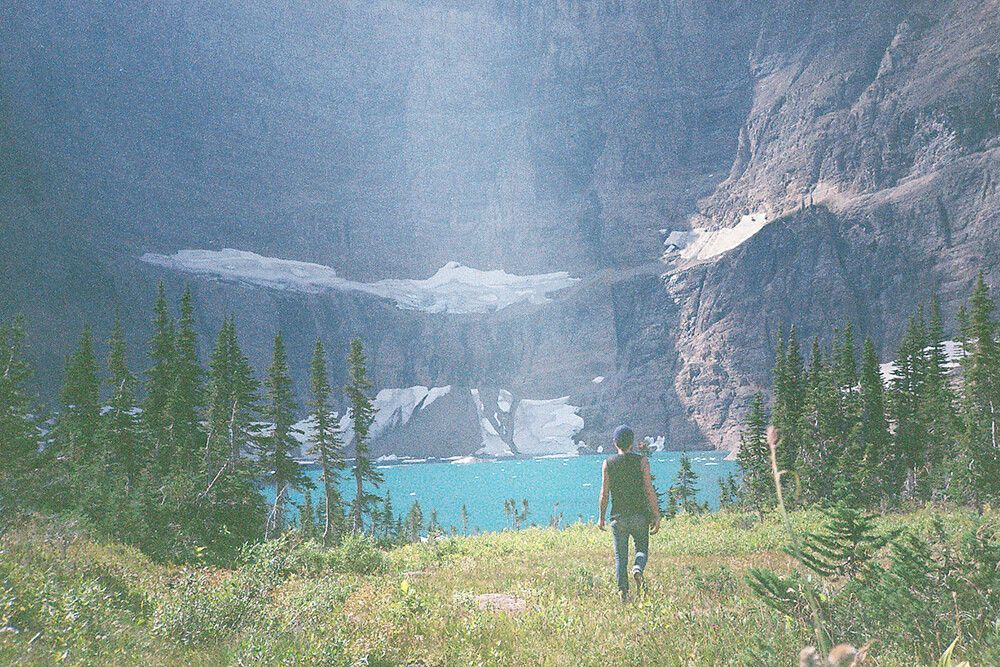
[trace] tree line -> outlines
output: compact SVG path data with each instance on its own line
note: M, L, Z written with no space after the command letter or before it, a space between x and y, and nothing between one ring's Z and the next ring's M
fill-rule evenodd
M897 349L891 372L883 377L873 341L865 339L859 361L850 321L825 345L814 337L807 363L793 328L786 337L779 333L773 372L773 401L769 411L761 394L755 397L742 434L738 462L742 477L738 495L740 503L759 510L774 503L775 490L766 438L767 425L772 422L783 436L775 454L778 469L791 472L781 480L794 485L800 502L829 505L841 501L857 507L886 509L908 501L919 502L945 500L980 507L1000 497L1000 451L996 437L1000 405L1000 363L994 302L980 274L970 298L956 313L955 359L949 357L943 321L936 296L927 309L920 307L910 320Z
M205 368L199 360L191 288L178 299L179 318L172 317L162 282L153 311L153 334L147 349L149 364L141 380L129 369L121 318L116 317L102 374L89 327L85 327L75 350L68 357L57 413L50 418L28 388L33 371L25 359L27 340L23 316L0 324L0 501L5 521L32 511L81 514L101 530L162 559L185 560L197 556L232 557L244 544L273 536L291 526L289 494L317 486L292 456L299 443L296 425L300 406L293 388L284 341L280 332L274 337L272 361L260 380L240 347L233 318L225 317ZM349 449L332 412L325 348L317 339L310 366L309 431L307 443L319 466L320 502L312 511L317 538L328 544L338 543L346 532L374 532L383 504L376 491L383 480L368 451L369 431L375 416L362 341L352 340L348 357L349 380L344 389L351 426ZM347 506L338 489L343 477L354 480L356 494ZM262 492L267 485L274 487L275 501L266 503Z

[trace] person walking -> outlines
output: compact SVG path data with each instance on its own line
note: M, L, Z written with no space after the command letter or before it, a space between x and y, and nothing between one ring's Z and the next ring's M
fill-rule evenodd
M636 596L644 592L643 572L648 558L649 536L659 532L661 520L656 493L652 484L649 461L646 457L632 452L634 431L624 424L614 430L613 440L618 452L604 461L602 468L602 483L599 501L599 530L606 530L605 518L610 498L611 508L610 517L614 543L617 583L622 602L627 602L629 590L628 560L630 539L634 540L635 558L631 573L636 585Z

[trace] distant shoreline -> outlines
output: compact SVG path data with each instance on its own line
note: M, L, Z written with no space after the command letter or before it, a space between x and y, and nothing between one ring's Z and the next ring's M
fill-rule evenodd
M497 463L517 461L593 457L602 457L609 456L611 452L581 451L574 454L515 455L500 457L477 456L473 455L447 457L443 458L431 457L406 457L394 455L383 456L375 460L376 467L391 467L395 466L446 463L457 465L465 465L483 463ZM714 453L723 454L727 459L734 454L726 449L678 449L676 450L658 450L649 454L654 455L680 454L684 452ZM294 459L298 464L308 467L321 467L315 459ZM355 458L345 458L345 462L353 462Z

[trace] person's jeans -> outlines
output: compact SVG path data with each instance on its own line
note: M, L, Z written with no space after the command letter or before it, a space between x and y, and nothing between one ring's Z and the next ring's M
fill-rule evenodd
M611 522L611 526L614 538L616 569L618 587L620 592L627 593L629 589L628 554L629 550L629 537L633 539L635 547L635 560L633 570L643 571L647 561L649 537L649 521L645 515L631 515L617 518Z

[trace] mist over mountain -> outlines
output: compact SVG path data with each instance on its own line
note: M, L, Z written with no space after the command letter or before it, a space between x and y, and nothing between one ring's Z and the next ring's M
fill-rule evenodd
M1000 253L1000 7L991 0L902 1L861 0L462 2L127 2L10 0L0 8L0 318L26 313L42 395L53 396L65 357L87 320L105 337L116 306L121 307L133 348L132 367L142 370L155 285L164 279L172 295L192 283L204 357L224 314L232 313L256 369L265 367L273 334L282 329L303 398L307 360L318 335L330 348L335 384L342 384L348 340L362 337L378 388L455 387L435 408L451 429L425 419L412 437L462 438L454 453L475 453L490 418L500 440L513 445L516 407L498 402L567 399L585 423L576 440L595 447L622 420L671 448L737 445L739 423L754 392L766 388L778 329L826 336L847 317L889 358L904 320L936 291L951 316L981 268L996 286ZM426 288L404 298L431 299L456 261L481 285L539 285L538 276L563 272L567 280L530 298L508 298L474 310L408 307L371 284ZM196 273L177 260L179 251L224 249L329 268L323 288L300 289L300 277L275 284L218 263ZM399 430L389 435L402 451L409 437ZM423 444L413 451L447 453L444 446ZM482 394L494 402L480 410L470 397Z

